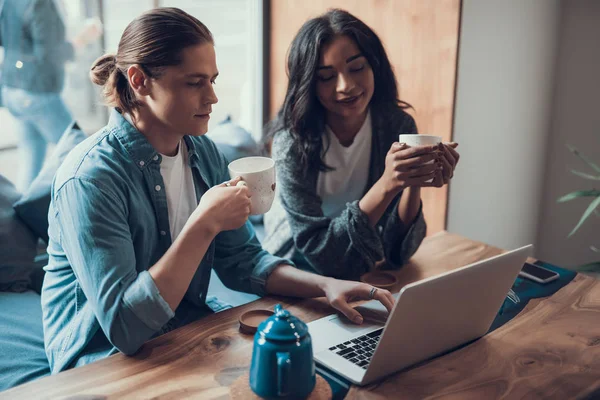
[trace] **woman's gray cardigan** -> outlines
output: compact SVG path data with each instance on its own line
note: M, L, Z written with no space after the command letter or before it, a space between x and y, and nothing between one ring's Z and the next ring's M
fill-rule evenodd
M384 269L398 269L415 253L426 233L426 226L421 207L413 223L409 227L399 218L397 208L401 193L394 198L375 228L370 226L368 217L358 208L358 200L347 204L346 208L337 218L330 218L323 215L321 199L316 190L319 171L315 169L304 173L291 136L288 132L282 131L275 135L272 148L272 156L276 161L277 195L271 210L264 216L266 236L262 243L264 248L273 254L294 259L301 255L313 270L323 275L346 279L357 279L364 273L372 269L376 262L385 258ZM382 175L385 168L385 157L393 142L398 141L399 133L418 133L413 117L398 108L394 113L383 116L372 110L372 147L368 181L365 194Z

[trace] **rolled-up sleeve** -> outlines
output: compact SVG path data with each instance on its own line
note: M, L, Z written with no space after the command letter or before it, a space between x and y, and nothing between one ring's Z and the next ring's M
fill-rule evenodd
M159 292L150 274L146 271L137 272L134 249L127 219L127 206L122 200L99 182L91 179L79 178L72 178L56 191L54 202L56 215L62 227L60 241L75 275L104 333L113 346L125 354L135 353L143 343L153 336L174 314Z
M382 220L385 221L383 225L382 240L385 251L385 256L386 262L383 267L385 269L398 269L408 262L409 258L415 253L422 242L426 234L426 224L422 210L422 201L417 214L411 224L406 224L400 217L398 213L399 202L403 193L400 193L387 209ZM403 115L400 127L395 131L404 133L417 134L418 130L414 119L409 114Z
M215 271L224 284L231 289L264 296L266 292L266 283L273 270L281 264L295 265L289 260L274 256L262 248L249 221L243 226L237 230L224 231L217 235L215 242L215 254L214 267Z
M161 329L168 319L172 318L174 314L170 307L160 294L149 272L147 271L142 271L126 290L124 296L124 304L130 310L147 326L154 331Z
M404 223L398 213L398 206L400 198L392 204L392 208L385 223L382 235L386 261L384 265L384 269L397 269L403 266L418 249L426 234L426 224L422 210L422 202L419 208L417 215L410 225Z

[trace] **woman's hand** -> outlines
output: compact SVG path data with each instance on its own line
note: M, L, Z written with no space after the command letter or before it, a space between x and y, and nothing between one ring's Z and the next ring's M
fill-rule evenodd
M448 143L443 143L443 154L441 158L441 162L443 166L442 171L442 178L443 184L447 184L454 175L454 171L459 160L460 156L458 152L454 149L459 145L455 142Z
M363 318L359 312L348 304L349 301L374 299L380 301L386 308L391 313L395 300L391 293L384 289L379 289L365 283L351 281L341 280L330 278L323 287L326 296L331 306L343 313L348 319L357 324L362 324ZM370 296L373 289L373 297Z
M206 192L202 197L198 206L190 218L208 225L215 235L222 231L240 228L247 220L250 214L251 198L247 185L237 185L242 179L238 177L232 180L213 187Z
M384 185L386 192L395 194L410 186L426 187L427 186L441 186L442 177L441 173L442 169L442 156L440 147L436 145L419 146L411 147L404 144L394 143L386 155L384 175L380 178L380 182Z

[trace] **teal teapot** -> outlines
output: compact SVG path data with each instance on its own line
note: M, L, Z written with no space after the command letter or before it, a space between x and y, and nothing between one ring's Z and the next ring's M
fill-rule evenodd
M260 324L255 335L249 381L251 389L259 396L269 399L297 399L306 398L312 391L316 383L315 370L312 347L312 342L307 325L277 304L274 309L276 313Z

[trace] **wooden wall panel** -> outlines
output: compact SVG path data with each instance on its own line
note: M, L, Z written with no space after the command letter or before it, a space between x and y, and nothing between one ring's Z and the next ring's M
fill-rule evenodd
M441 135L445 141L451 140L455 90L455 84L461 0L320 0L311 1L289 0L271 0L270 5L270 77L268 85L270 117L274 116L281 105L285 94L287 80L285 68L287 51L294 36L306 20L336 7L348 10L369 25L381 39L395 71L399 86L399 95L401 99L410 103L415 109L414 114L420 133ZM445 229L448 190L446 186L440 189L429 188L422 190L422 196L429 235Z

